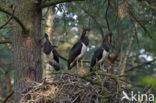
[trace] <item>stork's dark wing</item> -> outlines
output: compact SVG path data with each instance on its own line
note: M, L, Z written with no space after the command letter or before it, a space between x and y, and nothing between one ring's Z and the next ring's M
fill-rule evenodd
M102 48L98 48L94 53L93 57L92 55L91 66L90 64L91 68L91 69L95 66L96 62L100 60L102 58L103 50Z
M51 51L52 50L51 43L48 41L46 41L43 45L43 52L48 55Z
M53 61L49 61L49 63L52 67L53 66L56 71L60 70L59 62L58 64L56 61L52 60Z
M59 63L59 59L57 51L53 48L53 50L54 60L58 63Z
M68 64L68 68L69 66L76 58L81 52L82 45L81 42L78 42L75 44L74 45L70 51L69 55Z

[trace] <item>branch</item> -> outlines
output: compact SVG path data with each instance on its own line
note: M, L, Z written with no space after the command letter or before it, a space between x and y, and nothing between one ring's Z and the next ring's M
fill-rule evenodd
M15 9L14 7L13 12L11 16L6 23L1 26L0 25L0 29L1 29L7 25L12 19L14 14Z
M0 66L0 73L1 71L4 75L5 74L5 70L3 70Z
M7 14L11 16L13 14L11 12L13 11L8 7L2 4L0 4L0 11ZM26 33L26 29L22 22L19 20L20 19L15 16L12 16L12 17L21 27L24 33L25 31Z
M6 23L1 26L0 25L0 29L1 29L7 25L12 19L14 17L11 16Z
M57 4L66 2L79 1L85 1L83 0L51 0L51 1L44 3L43 3L38 7L42 9L43 8L44 8L56 5Z
M5 29L12 28L16 28L18 26L13 25L10 25L6 26L0 29Z
M7 103L8 99L14 94L14 90L13 92L12 90L4 100L3 103Z
M137 24L134 24L133 34L131 36L128 47L127 48L126 53L123 64L122 63L121 75L124 75L125 73L126 68L127 64L127 62L130 52L131 51L134 38L134 36L135 36L137 32L136 28Z
M156 12L156 7L151 5L146 1L143 2L147 5L145 6L147 6Z
M110 4L110 0L108 0L108 5L106 10L106 14L105 17L108 29L110 32L110 28L108 18L108 11Z
M67 61L69 60L58 53L58 55L62 60ZM90 60L80 60L80 62L86 63L90 63Z
M67 61L68 61L68 59L59 54L58 55L62 60Z
M146 66L144 65L148 65L155 61L155 58L154 60L146 62L140 64L130 68L125 71L126 72L132 71L140 68L141 67Z
M104 33L102 27L95 17L84 8L81 8L87 15L91 17L99 28L102 38L104 38Z
M3 40L3 43L2 44L6 44L6 46L8 49L11 50L13 53L12 46L11 46L11 43L12 43L11 39L10 39L1 34L0 35L1 40ZM5 43L4 40L5 40ZM0 41L1 42L1 41ZM1 43L0 44L1 44Z
M127 0L124 1L124 6L125 6L127 10L129 15L141 26L148 35L151 39L152 38L145 26L143 25L135 15L129 6L128 2L127 1Z
M0 44L12 43L11 40L2 40L1 42L0 40Z
M145 85L138 83L134 83L130 81L120 79L120 81L124 82L128 84L132 84L130 85L143 88L145 87Z
M0 97L0 101L4 101L3 97L1 95Z

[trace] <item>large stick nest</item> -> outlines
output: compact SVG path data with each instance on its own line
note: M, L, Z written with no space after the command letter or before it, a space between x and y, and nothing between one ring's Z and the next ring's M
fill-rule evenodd
M102 103L105 101L109 102L107 101L111 101L110 103L113 103L113 101L109 98L114 97L114 99L119 91L120 87L118 83L118 80L113 76L106 73L108 75L98 75L92 74L94 75L77 76L69 74L63 74L58 76L58 75L53 78L47 80L43 80L43 82L41 83L32 82L33 85L30 85L31 83L26 83L29 84L29 85L25 90L25 92L21 95L23 95L19 103Z

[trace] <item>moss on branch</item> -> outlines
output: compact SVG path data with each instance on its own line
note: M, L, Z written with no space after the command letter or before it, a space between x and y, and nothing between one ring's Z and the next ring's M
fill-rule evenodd
M12 43L11 40L2 40L1 39L0 44Z

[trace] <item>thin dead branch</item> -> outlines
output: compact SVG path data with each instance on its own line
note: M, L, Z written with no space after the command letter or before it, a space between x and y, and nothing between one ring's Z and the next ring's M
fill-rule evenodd
M69 60L58 53L58 55L62 60L67 61Z
M79 1L85 1L83 0L50 0L49 2L45 2L40 5L39 8L42 8L40 9L44 8L56 5L57 4L66 2Z
M7 21L8 22L4 23L1 27L0 25L0 29L1 29L7 25L12 19L14 15L15 8L14 7L13 12L11 16Z
M14 94L14 90L13 92L12 90L4 100L3 103L7 103L8 99Z
M12 43L11 40L2 40L1 39L0 44Z
M145 4L147 6L156 12L156 7L151 5L146 1L143 1Z
M1 3L0 6L0 11L11 16L12 15L12 11L11 8L10 8L5 5ZM26 32L27 31L21 20L19 20L19 18L15 16L11 17L19 24L23 31L24 32Z
M86 14L92 18L98 27L100 31L100 33L102 37L103 39L104 37L104 32L102 27L96 18L97 17L95 17L84 8L81 8Z
M106 1L108 2L106 12L105 17L107 25L108 30L110 31L110 28L108 18L108 12L110 5L110 0Z
M121 73L121 75L124 75L125 73L126 68L127 64L128 57L131 50L134 38L134 36L135 36L137 32L136 28L137 24L134 24L134 27L133 32L131 36L127 50L125 56L122 66Z
M154 60L142 63L130 68L125 71L126 73L140 68L144 66L148 65L154 62L155 60L154 58Z
M129 15L142 27L145 32L146 33L147 33L150 38L152 38L145 26L140 22L137 16L135 16L135 15L131 9L127 1L127 0L122 1L125 3L123 3L127 10Z

